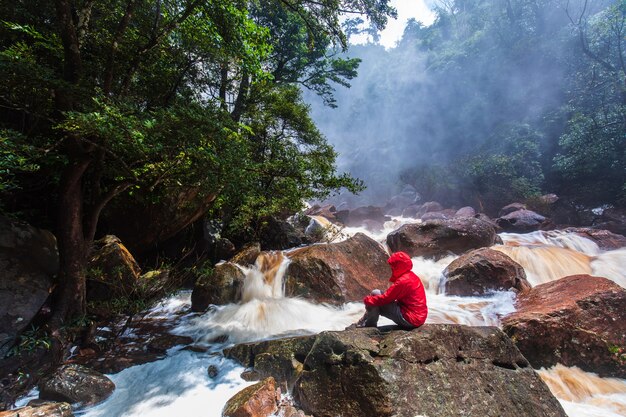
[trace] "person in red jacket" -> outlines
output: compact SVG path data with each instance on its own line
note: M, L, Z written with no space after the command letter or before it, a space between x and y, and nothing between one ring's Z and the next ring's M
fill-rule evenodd
M404 252L396 252L390 256L387 262L391 266L392 274L390 281L392 285L383 293L379 290L372 291L371 295L364 297L366 312L362 319L357 323L357 327L376 327L380 314L404 328L415 328L421 326L426 320L428 311L424 287L419 277L411 271L413 264L409 255Z

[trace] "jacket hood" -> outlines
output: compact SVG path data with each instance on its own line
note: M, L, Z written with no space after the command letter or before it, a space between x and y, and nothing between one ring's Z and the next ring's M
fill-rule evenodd
M404 252L396 252L390 256L387 262L391 267L392 271L392 275L390 279L391 282L395 282L398 278L408 272L412 269L413 265L412 261L409 255Z

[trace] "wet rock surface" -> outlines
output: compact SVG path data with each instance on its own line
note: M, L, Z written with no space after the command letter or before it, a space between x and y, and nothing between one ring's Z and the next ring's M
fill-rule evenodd
M210 304L214 304L221 305L233 302L237 302L240 298L241 290L245 278L245 274L236 264L229 262L225 262L216 265L212 272L200 276L195 283L191 298L192 305L191 309L195 312L201 312L206 310Z
M285 275L285 287L287 296L302 296L324 302L340 303L358 300L367 295L375 288L383 289L387 287L391 271L387 263L388 255L381 245L361 232L343 242L313 245L292 251L288 255L291 260Z
M74 415L70 404L61 402L62 403L56 403L52 402L34 406L28 406L8 411L0 411L0 417L73 417Z
M100 402L109 397L113 392L115 388L115 384L108 378L104 375L92 369L76 364L63 365L63 366L57 370L53 376L40 382L38 386L40 399L58 401L63 401L71 403L79 403L82 405L92 405Z
M191 337L171 334L180 316L186 313L182 311L171 317L158 317L135 315L131 319L125 318L97 328L94 334L95 341L75 351L70 362L83 365L105 374L117 373L129 367L154 361L164 358L168 350L178 346L182 348L187 345L190 351L197 348L192 345L193 341Z
M454 261L442 272L446 278L445 290L446 294L464 296L481 295L491 291L499 291L513 289L519 291L525 291L531 288L527 280L523 267L508 256L501 252L487 248L481 248L463 255Z
M471 249L490 246L494 244L496 237L495 229L490 223L474 218L458 218L446 220L432 220L419 224L406 224L387 236L387 243L392 252L403 251L413 257L418 256L440 258L450 253L459 254Z
M27 327L42 307L47 299L52 286L53 278L58 273L59 259L55 237L50 232L35 228L25 223L19 222L0 216L0 358L4 357L15 341L17 335Z
M612 250L626 247L626 237L622 235L610 232L611 231L591 228L576 228L573 227L564 229L565 232L570 232L594 241L601 250Z
M503 330L512 338L519 349L535 368L552 366L558 363L568 366L577 366L586 371L597 373L602 376L610 376L626 378L626 359L619 350L626 345L626 290L608 279L586 275L575 275L537 286L525 293L520 295L517 301L517 311L503 319Z
M512 203L500 209L498 216L501 217L505 216L516 211L522 210L526 210L527 208L526 204L520 203Z
M141 271L141 269L132 255L120 240L116 236L108 235L94 243L93 253L89 261L87 278L87 299L91 301L105 301L117 297L127 296L131 294L135 291Z
M244 266L249 266L254 264L258 256L261 252L261 244L257 242L253 242L246 245L239 250L232 258L229 262Z
M295 399L304 412L318 416L388 416L413 417L417 415L444 416L472 415L481 416L547 416L562 417L566 415L558 402L524 358L502 331L493 327L472 327L456 325L425 325L420 328L410 331L365 328L338 332L324 332L318 335L245 345L231 349L226 354L241 361L244 365L263 368L265 372L276 372L275 378L281 383L288 369L287 375L293 382Z
M275 413L278 409L278 402L279 392L276 388L276 383L274 378L270 377L258 383L244 389L228 400L224 408L222 415L225 417L266 417Z
M507 232L524 233L550 228L550 222L543 216L530 210L521 209L502 216L496 219L496 223L502 230Z
M341 221L348 226L360 226L366 222L376 222L381 224L390 219L385 216L382 208L375 206L364 206L350 210L346 218Z

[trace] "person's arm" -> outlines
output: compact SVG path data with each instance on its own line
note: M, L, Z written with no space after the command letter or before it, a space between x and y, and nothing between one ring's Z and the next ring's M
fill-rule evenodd
M406 286L401 283L395 283L382 294L380 295L374 295L366 296L363 301L366 306L382 306L390 303L402 297L406 292Z

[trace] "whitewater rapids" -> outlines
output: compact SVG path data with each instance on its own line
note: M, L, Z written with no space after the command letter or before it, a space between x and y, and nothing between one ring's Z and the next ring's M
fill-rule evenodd
M220 417L226 400L250 383L240 378L242 367L223 357L221 350L229 344L294 335L310 334L326 330L340 330L357 320L364 312L362 303L350 303L340 306L313 303L304 299L285 297L283 277L289 262L288 256L278 252L260 257L254 268L243 268L246 278L240 303L216 307L201 315L189 314L182 316L178 312L190 310L189 292L181 293L166 300L150 312L152 316L179 321L174 333L192 336L198 344L206 346L209 351L201 353L173 348L163 360L132 367L109 376L118 387L111 397L97 406L77 411L76 415L91 417L159 417L199 413L211 417ZM578 236L556 232L538 232L524 235L501 234L504 244L492 247L509 255L524 267L532 286L573 274L586 273L608 277L624 287L626 283L623 270L626 263L626 250L603 252L590 240ZM501 317L514 311L515 295L511 292L497 292L484 297L452 297L442 293L442 271L456 257L450 256L436 262L420 258L413 258L414 270L422 279L427 290L429 313L427 323L454 323L478 326L484 325L499 326ZM561 403L570 417L610 417L626 415L626 381L598 377L575 368L559 366L538 372ZM380 241L393 229L415 220L398 218L386 224L386 230L373 234L359 228L347 228L333 233L343 239L357 232L365 232ZM210 364L220 369L216 378L210 378L206 372ZM392 323L386 319L381 318L381 325Z

